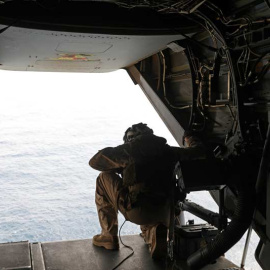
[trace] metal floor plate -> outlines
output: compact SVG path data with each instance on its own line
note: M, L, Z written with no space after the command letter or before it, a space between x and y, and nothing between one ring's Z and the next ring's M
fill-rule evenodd
M18 269L22 270L27 269L31 269L31 260L29 246L29 242L27 241L22 241L24 242L20 242L10 243L0 244L0 269L4 269L6 270L10 269L14 270Z

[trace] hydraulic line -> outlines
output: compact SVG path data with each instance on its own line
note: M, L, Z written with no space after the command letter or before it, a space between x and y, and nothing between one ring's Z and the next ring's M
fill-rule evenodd
M187 262L191 269L199 269L209 263L213 262L220 256L229 250L233 245L239 241L244 234L248 227L250 226L254 210L255 204L251 199L254 195L254 190L252 186L246 183L245 184L245 179L241 179L242 183L238 188L238 193L237 202L234 214L229 225L228 224L227 228L220 232L214 240L210 242L204 247L200 249L187 258Z

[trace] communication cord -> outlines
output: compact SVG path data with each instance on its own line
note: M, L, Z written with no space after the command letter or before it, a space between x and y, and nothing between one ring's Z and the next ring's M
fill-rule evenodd
M124 247L125 247L131 250L132 252L125 258L112 269L113 270L117 269L121 264L129 258L134 255L134 251L132 247L125 244L123 242L121 238L121 237L120 233L123 226L127 220L125 220L121 226L119 230L119 237L120 241Z

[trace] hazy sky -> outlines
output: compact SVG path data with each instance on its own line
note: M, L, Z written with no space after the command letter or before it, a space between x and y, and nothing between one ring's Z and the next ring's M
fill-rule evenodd
M106 124L111 118L111 125L119 125L119 132L121 129L120 139L127 127L138 122L142 122L146 123L154 130L155 134L166 137L170 144L177 144L139 87L134 85L125 70L119 70L119 71L103 74L55 73L23 72L18 72L0 71L1 81L1 88L0 111L2 116L15 110L19 110L23 111L30 106L35 109L40 113L52 115L48 120L44 125L52 126L54 121L59 122L64 121L75 114L87 112L82 109L87 107L93 115L106 118ZM102 117L100 113L100 108L104 110ZM109 130L107 135L110 136Z

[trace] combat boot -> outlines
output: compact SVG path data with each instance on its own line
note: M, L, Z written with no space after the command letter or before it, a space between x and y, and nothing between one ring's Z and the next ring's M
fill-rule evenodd
M119 243L118 236L105 235L99 234L94 236L92 241L93 245L100 247L104 247L106 249L111 250L115 250L119 249Z
M150 246L150 250L152 258L155 259L166 259L167 253L167 228L166 226L162 224L159 224L153 228L152 229L152 242Z

